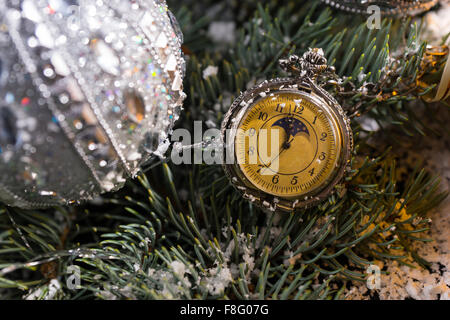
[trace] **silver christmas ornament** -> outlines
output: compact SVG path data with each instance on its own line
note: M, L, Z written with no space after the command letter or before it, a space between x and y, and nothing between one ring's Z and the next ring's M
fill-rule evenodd
M72 203L92 197L100 193L119 189L128 177L137 175L141 165L155 155L163 155L168 148L168 137L179 114L185 94L181 91L184 72L184 61L181 50L182 35L174 17L167 8L164 0L0 0L0 201L9 205L27 208L35 208Z

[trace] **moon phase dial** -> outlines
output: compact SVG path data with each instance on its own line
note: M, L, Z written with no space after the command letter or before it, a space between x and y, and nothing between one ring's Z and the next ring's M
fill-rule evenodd
M336 118L311 96L302 92L286 91L278 91L256 100L243 115L238 125L238 131L235 138L235 155L240 171L248 183L255 189L274 196L290 199L308 195L324 186L333 176L339 163L339 157L342 147L342 135Z

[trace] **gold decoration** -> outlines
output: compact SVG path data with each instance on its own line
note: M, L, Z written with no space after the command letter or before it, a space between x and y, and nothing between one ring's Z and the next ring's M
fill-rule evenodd
M427 92L422 97L425 101L429 102L444 101L450 98L450 69L449 48L446 44L441 46L436 46L428 47L422 60L420 70L417 79L417 85L420 91ZM435 87L431 90L429 88L435 84Z

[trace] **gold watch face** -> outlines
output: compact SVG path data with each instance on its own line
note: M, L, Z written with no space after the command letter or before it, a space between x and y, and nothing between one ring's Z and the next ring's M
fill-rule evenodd
M239 123L235 141L235 154L240 170L245 177L256 189L272 195L287 198L296 198L310 193L328 184L338 168L342 145L342 129L332 113L327 110L326 105L306 94L289 91L290 92L275 92L259 99L246 111Z

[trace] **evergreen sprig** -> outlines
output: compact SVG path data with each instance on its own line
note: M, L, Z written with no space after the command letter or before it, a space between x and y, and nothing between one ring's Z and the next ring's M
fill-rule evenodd
M220 166L159 164L154 166L118 193L105 195L99 200L81 207L58 208L44 211L28 211L0 206L0 296L4 298L61 299L308 299L342 299L346 288L354 281L365 281L367 265L392 259L409 266L428 264L413 248L413 243L431 240L424 237L430 223L425 214L440 203L446 194L439 191L439 180L423 170L413 171L406 182L396 176L397 165L389 150L382 154L367 144L370 134L353 121L356 144L351 163L351 173L328 200L316 207L291 214L265 213L241 198L228 182ZM192 129L193 120L205 120L218 127L233 98L259 80L284 75L277 66L278 59L292 53L301 54L309 47L321 47L342 78L345 90L340 91L330 86L345 107L357 105L373 119L380 122L422 128L409 116L414 107L407 101L419 99L420 93L411 89L415 82L425 44L418 41L419 27L404 21L384 20L380 30L369 30L362 19L347 16L311 1L266 2L268 6L256 5L254 1L225 2L214 9L214 1L210 2L211 15L204 15L205 0L200 10L196 1L188 6L172 3L186 38L184 50L188 60L185 90L188 95L183 116L177 126ZM235 43L217 49L207 33L209 25L223 8L229 8L239 31ZM81 287L73 290L68 287L73 266L80 267ZM203 77L203 70L209 66L218 66L218 75Z

